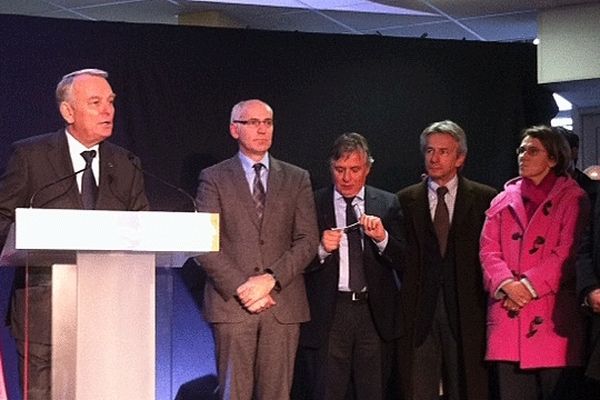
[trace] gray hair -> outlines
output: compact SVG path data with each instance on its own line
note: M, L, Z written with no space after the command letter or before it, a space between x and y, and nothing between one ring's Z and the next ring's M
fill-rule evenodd
M76 77L84 75L95 76L101 77L107 79L109 74L105 71L98 69L92 69L84 69L72 72L68 74L63 76L61 80L57 85L56 90L56 100L59 107L62 102L67 100L70 96L74 80Z
M356 151L364 153L367 161L367 165L371 166L374 160L370 153L368 143L365 137L358 133L353 132L349 133L345 133L339 136L334 142L331 148L329 160L331 164L348 154Z
M244 100L239 102L232 107L230 118L230 124L234 123L234 121L239 119L246 106L248 103L257 102L262 104L266 106L267 108L271 113L273 116L273 111L271 107L265 102L261 100L257 99L247 99L249 100Z
M457 141L459 146L458 150L459 154L466 155L468 149L466 135L463 129L457 124L450 120L443 120L431 124L424 129L420 136L420 143L421 151L425 153L427 142L427 137L432 134L441 133L450 135Z

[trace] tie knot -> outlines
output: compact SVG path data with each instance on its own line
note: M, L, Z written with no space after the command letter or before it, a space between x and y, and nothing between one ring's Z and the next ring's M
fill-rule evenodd
M86 163L86 167L90 166L94 157L96 156L96 151L94 150L90 150L88 151L84 151L79 154L82 156Z
M253 165L253 169L254 169L256 174L259 174L264 166L262 163L257 163Z
M436 191L439 199L444 197L447 192L448 194L448 188L444 186L439 186Z
M352 203L355 197L343 197L343 198L348 206L352 206Z

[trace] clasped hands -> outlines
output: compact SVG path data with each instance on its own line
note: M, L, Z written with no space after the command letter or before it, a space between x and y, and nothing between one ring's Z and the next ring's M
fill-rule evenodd
M507 310L511 312L517 313L530 302L534 298L529 290L522 282L518 281L512 281L512 282L505 284L502 289L506 295L502 306Z
M386 238L386 231L380 218L372 215L362 214L358 222L362 226L364 234L371 238L376 242L380 242ZM321 243L323 248L327 253L331 253L339 248L344 229L340 228L333 228L323 231Z
M237 288L236 292L239 299L245 309L250 313L257 314L268 309L276 304L276 303L270 294L276 283L275 278L270 273L265 273L261 275L252 276L245 282Z

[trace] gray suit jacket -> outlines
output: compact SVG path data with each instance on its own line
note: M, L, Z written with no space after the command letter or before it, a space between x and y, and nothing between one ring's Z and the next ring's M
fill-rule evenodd
M39 208L76 209L83 208L75 177L70 178L41 190L44 185L74 173L64 129L55 132L24 139L13 144L13 150L4 174L0 179L0 245L3 246L6 235L14 219L14 210L19 207L29 207L30 199L37 192L33 206ZM100 161L100 174L98 196L96 208L107 210L148 210L149 206L145 193L142 173L133 166L127 150L108 142L102 142L99 147ZM50 344L50 286L44 285L30 288L30 338L33 342ZM19 325L23 318L23 291L18 288L23 287L24 269L19 268L15 278L15 296L13 315L13 334L18 338L22 338L23 330ZM48 269L43 269L40 273L47 273ZM134 158L133 162L139 163L138 159Z
M238 155L204 170L200 174L197 200L199 211L220 213L220 251L199 256L198 260L208 275L204 298L205 317L210 322L241 322L251 316L235 298L236 289L251 276L263 274L268 269L272 270L281 287L280 292L271 292L277 305L272 308L275 318L282 323L297 323L309 320L309 312L302 273L316 254L319 241L314 201L308 172L290 164L271 158L264 213L261 225L256 214L255 207Z

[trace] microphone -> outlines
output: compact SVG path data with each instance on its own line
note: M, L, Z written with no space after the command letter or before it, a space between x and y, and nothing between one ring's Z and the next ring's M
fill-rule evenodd
M29 203L29 208L33 208L36 197L42 192L46 189L50 187L60 183L73 177L85 171L86 169L91 168L91 165L89 166L84 167L84 168L62 177L43 186L35 191L30 198ZM96 151L91 149L92 155L91 153L93 159L96 155Z
M183 195L188 199L189 199L193 206L194 212L198 212L197 204L195 198L191 196L191 195L181 188L172 184L164 179L140 167L135 161L136 157L133 153L128 153L127 157L133 166L139 171L145 175L149 176L154 179L166 186L177 191Z

